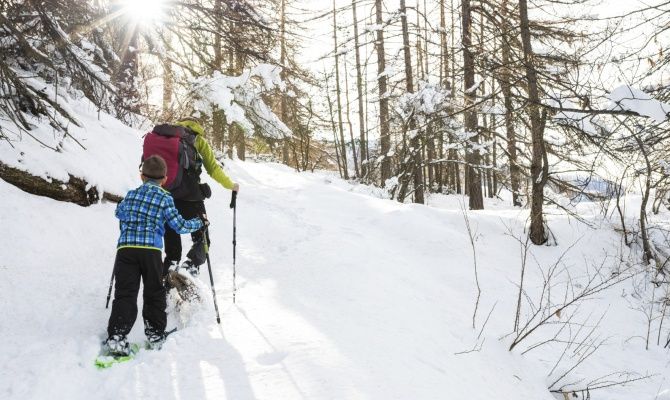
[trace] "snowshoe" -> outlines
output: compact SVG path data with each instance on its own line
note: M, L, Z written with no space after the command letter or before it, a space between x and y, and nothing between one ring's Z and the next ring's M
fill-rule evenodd
M104 369L109 368L115 364L126 362L134 359L137 354L141 349L150 350L160 350L169 335L177 331L177 328L159 334L149 335L143 346L137 343L129 343L125 337L114 336L105 340L102 344L102 348L100 353L96 359L94 364L99 369Z
M116 335L114 335L103 342L100 353L95 360L95 366L99 369L103 369L108 368L115 364L127 361L132 360L139 350L140 346L134 343L129 343L126 338Z

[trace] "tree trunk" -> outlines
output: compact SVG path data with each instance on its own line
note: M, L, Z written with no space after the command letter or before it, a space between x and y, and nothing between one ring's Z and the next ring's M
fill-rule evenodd
M471 15L470 0L462 0L462 33L464 76L465 108L469 108L464 114L464 127L466 132L474 135L470 140L475 146L479 143L478 122L477 114L472 108L475 101L474 87L475 81L474 61L471 49L472 45L471 38L471 28L472 20ZM479 168L480 160L479 154L477 150L466 149L467 173L467 179L469 199L469 208L472 210L479 210L484 208L481 183L481 176Z
M286 0L281 0L280 21L280 63L282 68L280 75L281 80L285 82L286 78L286 46L285 23L285 18ZM288 125L288 115L286 95L282 93L280 100L280 119L284 124ZM288 137L282 140L282 160L285 165L289 165L289 149L290 145Z
M390 152L390 130L387 85L387 79L386 75L384 38L382 25L384 22L382 16L382 0L375 0L376 24L378 25L376 33L377 39L375 44L377 54L379 99L380 107L379 111L380 119L380 156L382 157L381 166L381 185L385 186L386 180L391 177L391 161L387 154Z
M236 150L238 159L242 161L245 161L246 157L246 143L245 132L242 128L238 126L237 129L237 134L238 132L236 143Z
M519 10L521 35L523 50L523 59L526 73L529 102L529 110L531 126L532 147L531 170L532 189L530 239L534 244L539 245L545 243L547 239L544 229L543 212L544 195L543 190L548 178L548 165L546 161L546 154L543 137L545 116L541 116L539 108L539 96L537 78L537 73L533 64L533 53L531 43L531 36L528 17L527 0L519 0Z
M450 158L454 160L453 164L453 170L455 186L455 190L457 194L462 194L464 190L461 180L460 166L457 162L459 155L456 149L449 150L453 157ZM451 29L450 35L451 41L451 48L456 49L455 25L456 27L455 18L455 13L454 0L450 0L450 7ZM451 68L450 70L451 74L450 78L451 84L450 88L454 91L456 79L456 51L451 51ZM467 172L464 172L463 177L465 179ZM463 170L467 171L467 167ZM450 136L450 143L451 141L451 134ZM454 96L452 93L452 99Z
M361 177L365 177L367 174L367 167L365 162L367 159L367 144L365 136L365 125L366 116L363 105L363 96L361 67L358 32L356 6L356 0L352 0L353 23L354 33L355 56L356 70L356 80L358 101L359 133L360 142L359 146L360 152L360 171Z
M653 172L650 160L647 152L642 141L635 133L633 136L645 160L646 170L645 189L642 198L639 217L640 231L643 247L643 261L648 264L655 260L652 249L647 227L647 214L646 209L650 195L652 174Z
M348 70L347 65L346 58L344 61L345 93L346 111L346 118L351 141L354 166L355 174L356 178L360 176L360 172L358 162L358 160L355 143L353 132L353 128L351 120L351 115L349 93Z
M338 169L340 176L343 177L343 173L341 163L339 150L339 146L337 138L337 129L334 116L333 103L330 96L330 92L328 82L328 77L326 77L326 90L330 119L334 140L334 144L335 150Z
M225 151L225 134L228 129L227 128L225 113L221 110L217 110L212 113L212 143L214 148L222 152ZM222 71L223 63L224 61L221 37L221 32L217 29L214 36L214 56L213 71ZM217 26L223 27L222 0L216 0L214 6L214 17L217 22Z
M235 139L235 134L234 125L228 125L224 128L227 132L227 145L225 150L226 154L229 159L233 159L233 151ZM228 60L227 73L232 76L235 72L235 57L234 50L231 46L227 55L228 56ZM233 30L235 25L231 23L230 29Z
M435 142L433 124L428 124L426 132L426 139L427 143L426 145L428 165L427 169L428 175L428 182L427 189L429 193L433 190L434 186L435 186L439 176L439 171L438 164L431 163L435 160L436 155Z
M502 35L502 59L503 67L500 80L502 94L503 94L505 110L505 123L507 142L507 147L510 175L510 188L512 192L513 205L516 207L521 207L520 190L520 170L517 157L516 132L515 134L511 84L511 69L509 64L511 63L511 38L506 35ZM503 0L501 11L503 26L503 30L508 33L511 32L511 26L505 21L508 21L507 10L507 0Z
M484 157L485 162L486 166L485 175L485 181L486 197L493 198L493 185L491 173L491 158L489 152L487 151ZM485 137L487 141L491 141L491 135L489 131L490 128L488 122L487 117L489 117L486 114L482 115L483 128L486 133ZM483 93L484 97L487 94Z
M347 161L347 157L346 146L344 138L344 133L342 113L339 67L339 60L337 36L337 31L336 8L335 0L333 0L333 38L334 42L335 64L336 98L337 105L338 127L341 150L344 179L349 179Z
M221 110L217 110L212 113L212 143L214 148L222 152L225 150L225 142L226 122L225 113Z
M217 29L214 36L214 69L220 71L223 64L222 44L221 31ZM215 0L214 7L214 18L218 27L223 27L222 0Z
M493 192L492 198L498 195L498 180L497 157L497 140L496 125L497 123L495 114L491 114L491 118L492 134L493 138L492 143L492 165L493 169L492 173L493 177ZM493 87L491 91L495 92L495 87Z
M421 137L417 131L416 121L413 115L410 115L408 123L409 129L412 134L410 141L410 145L411 149L408 156L411 167L407 169L407 172L412 171L412 175L414 190L414 202L424 204L423 169L421 151ZM404 59L406 80L406 89L407 93L414 93L414 86L411 59L411 52L406 11L405 0L400 0L400 10L402 30ZM400 198L401 202L404 199Z
M171 109L173 93L174 75L171 61L163 57L162 56L163 76L162 105L162 119L165 121L171 120L175 117L171 113Z
M234 141L236 149L237 156L240 161L245 161L246 145L246 132L242 127L238 125L236 131L235 139ZM241 74L245 67L245 61L246 61L244 53L240 52L236 52L236 73Z

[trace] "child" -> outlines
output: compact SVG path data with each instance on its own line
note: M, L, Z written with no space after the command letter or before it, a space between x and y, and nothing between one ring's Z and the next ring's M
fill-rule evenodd
M108 326L108 337L103 346L103 353L114 356L124 356L130 353L127 337L137 317L137 298L141 278L144 285L143 295L144 303L142 314L144 320L145 332L150 346L159 348L165 339L166 315L166 295L163 281L161 253L165 224L181 234L194 232L208 225L205 215L185 221L175 207L171 195L160 186L166 182L167 168L164 159L156 154L145 159L142 165L141 176L143 183L139 188L130 191L116 209L116 216L120 221L120 234L114 268L116 281L114 299Z

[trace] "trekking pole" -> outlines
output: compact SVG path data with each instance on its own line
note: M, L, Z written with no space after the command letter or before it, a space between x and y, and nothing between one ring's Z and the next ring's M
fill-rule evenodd
M220 319L215 289L212 272L209 254L209 239L208 228L205 228L205 236L204 240L206 259L208 267L209 274L211 287L212 288L213 298L215 308L216 316L217 323L220 324Z
M110 283L107 296L106 303L106 307L104 308L108 309L110 299L114 280L114 268L110 279Z
M232 240L233 248L233 303L237 302L236 301L236 205L237 191L233 191L232 194L230 206L233 210L233 242Z

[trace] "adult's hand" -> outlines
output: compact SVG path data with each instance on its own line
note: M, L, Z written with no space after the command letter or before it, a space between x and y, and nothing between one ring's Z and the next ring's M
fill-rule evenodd
M235 183L233 186L232 191L237 192L239 192L239 189L240 187L238 183Z

